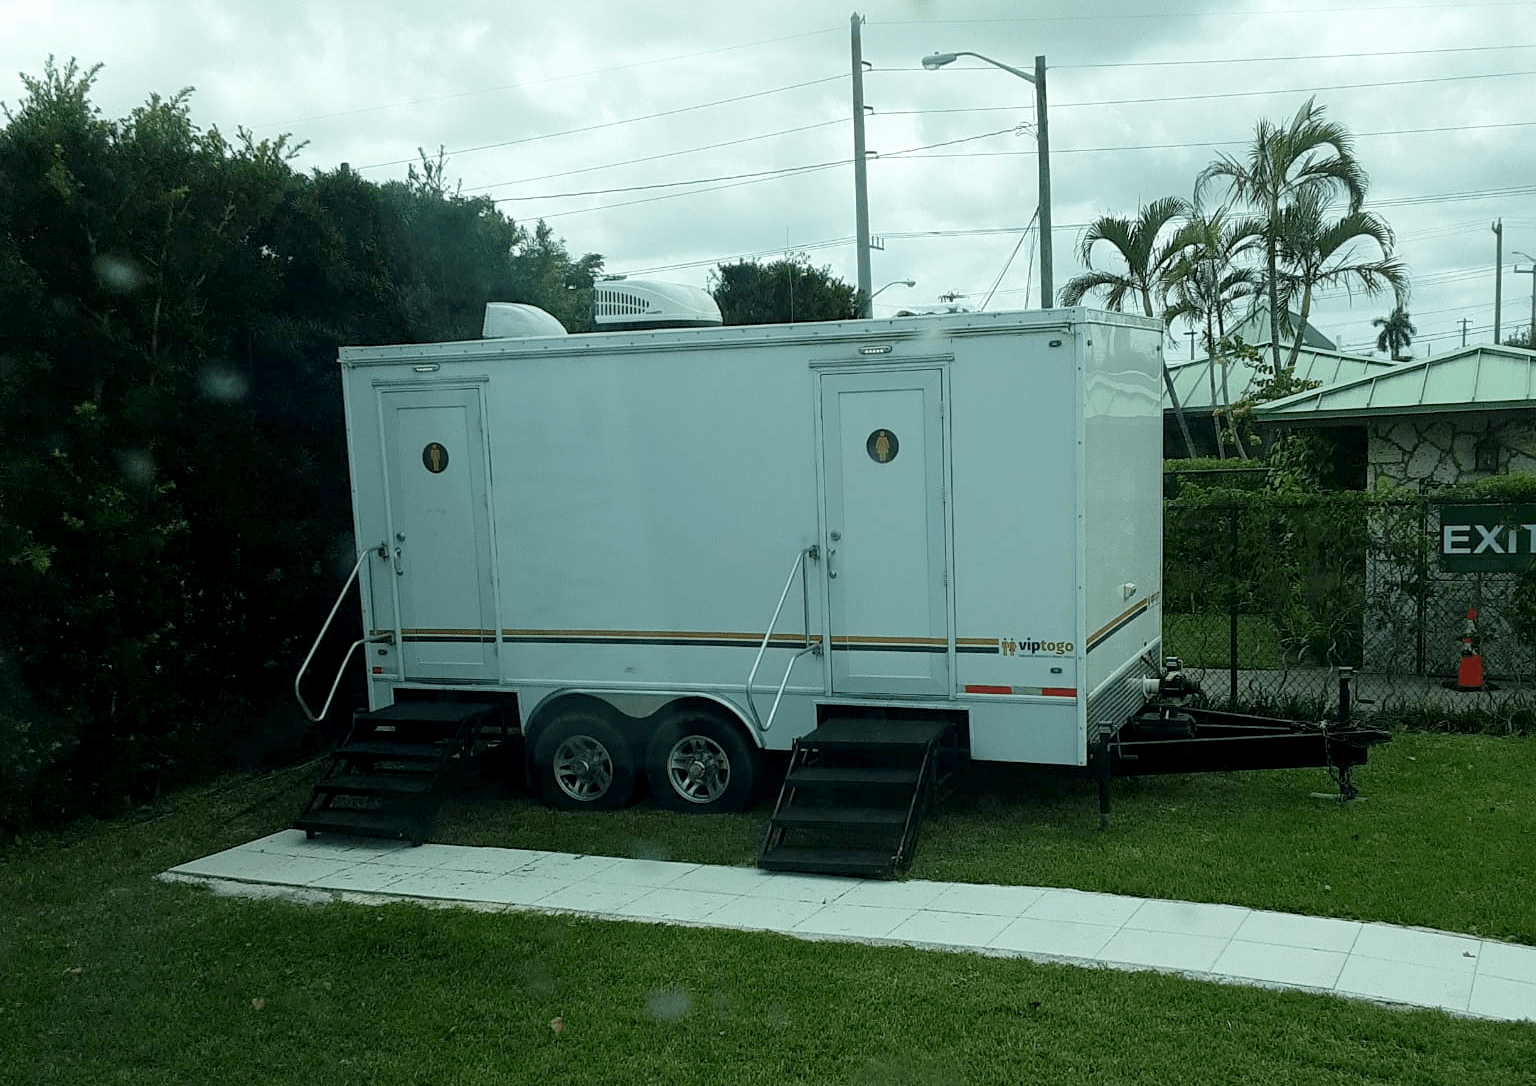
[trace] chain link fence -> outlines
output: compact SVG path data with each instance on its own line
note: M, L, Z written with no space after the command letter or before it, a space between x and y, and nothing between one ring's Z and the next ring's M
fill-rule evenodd
M1337 699L1339 668L1357 669L1357 695L1371 703L1412 710L1494 709L1503 712L1536 689L1536 506L1425 497L1386 500L1351 491L1292 498L1260 490L1214 492L1191 488L1165 502L1164 653L1179 657L1215 705L1290 715L1320 716ZM1464 653L1476 654L1485 681L1477 691L1456 690Z

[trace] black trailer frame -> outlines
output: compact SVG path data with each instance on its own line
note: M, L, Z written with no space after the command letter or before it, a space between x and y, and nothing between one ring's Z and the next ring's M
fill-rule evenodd
M1370 746L1390 741L1390 732L1355 725L1351 719L1352 668L1340 668L1338 721L1314 723L1256 716L1189 706L1187 702L1196 690L1178 674L1176 661L1170 661L1170 673L1161 681L1159 696L1149 700L1135 716L1098 744L1091 758L1098 784L1101 827L1108 825L1110 811L1109 782L1114 777L1285 768L1327 767L1335 778L1341 802L1355 799L1359 792L1352 779L1353 767L1367 763Z

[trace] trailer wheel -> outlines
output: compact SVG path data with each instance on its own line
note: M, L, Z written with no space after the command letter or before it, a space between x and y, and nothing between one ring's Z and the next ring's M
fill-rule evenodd
M554 719L540 731L534 749L534 772L541 795L551 805L568 809L611 809L627 805L633 797L636 780L635 764L628 744L616 727L600 716L587 711L574 711Z
M717 716L694 711L665 723L654 733L647 747L646 770L653 797L659 806L684 813L716 813L746 810L752 803L758 775L758 754L737 727Z

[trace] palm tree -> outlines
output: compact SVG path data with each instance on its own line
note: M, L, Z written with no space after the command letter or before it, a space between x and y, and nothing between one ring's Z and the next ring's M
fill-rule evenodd
M1376 346L1378 350L1389 352L1393 362L1408 360L1408 356L1403 353L1410 345L1417 331L1410 319L1410 315L1400 301L1386 318L1374 318L1372 324L1382 329L1378 337Z
M1167 240L1159 241L1166 228L1187 212L1187 203L1178 197L1164 197L1142 207L1134 222L1119 217L1103 216L1090 223L1079 245L1079 256L1088 271L1069 280L1062 289L1060 297L1063 306L1076 306L1090 293L1103 292L1105 307L1122 312L1128 296L1140 301L1144 316L1157 316L1152 293L1158 291L1168 265L1178 255ZM1194 447L1182 407L1165 365L1163 371L1164 382L1189 456L1194 457ZM1100 241L1109 243L1125 266L1123 273L1094 268L1092 257L1095 248Z
M1276 237L1277 250L1281 258L1281 288L1288 299L1299 294L1299 329L1306 327L1315 288L1333 286L1358 287L1371 297L1390 287L1400 306L1409 286L1406 267L1392 255L1394 236L1390 227L1375 213L1354 210L1330 222L1327 195L1316 188L1300 193L1294 202L1282 211ZM1298 329L1287 362L1287 369L1295 367L1303 337ZM1371 243L1381 255L1375 260L1357 256L1360 243Z
M1197 203L1190 206L1185 223L1170 243L1178 255L1164 273L1160 291L1165 301L1164 322L1182 318L1197 326L1204 324L1204 345L1211 364L1212 402L1219 433L1221 404L1225 405L1228 429L1240 458L1247 458L1233 418L1225 349L1227 319L1241 302L1258 292L1257 272L1239 262L1244 253L1253 247L1263 230L1255 220L1233 218L1227 206L1207 215ZM1215 367L1221 367L1222 380L1220 400L1215 389ZM1218 439L1218 454L1224 450Z
M1187 202L1177 197L1164 197L1142 207L1134 221L1112 216L1103 216L1090 223L1079 244L1079 257L1089 271L1068 281L1061 293L1062 305L1078 305L1088 293L1104 290L1106 308L1123 311L1127 296L1140 300L1144 315L1155 316L1152 297L1167 266L1178 255L1165 236L1159 244L1159 238L1170 224L1175 224L1188 210ZM1094 269L1093 252L1100 241L1108 242L1126 268L1123 272Z
M1321 197L1346 196L1350 214L1360 211L1368 185L1367 174L1353 156L1353 137L1343 125L1323 119L1324 109L1309 98L1284 128L1264 118L1257 123L1245 159L1223 154L1200 174L1196 186L1197 198L1212 181L1225 180L1234 197L1253 209L1264 226L1266 288L1268 295L1272 358L1276 371L1280 372L1280 230L1283 213L1305 194L1314 193Z

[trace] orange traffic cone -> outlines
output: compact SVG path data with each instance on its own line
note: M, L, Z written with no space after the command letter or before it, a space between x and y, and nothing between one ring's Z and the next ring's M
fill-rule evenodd
M1475 643L1476 636L1476 607L1469 607L1462 644L1461 654L1458 666L1457 689L1465 691L1482 690L1484 685L1481 657Z

